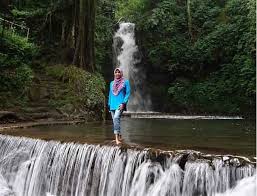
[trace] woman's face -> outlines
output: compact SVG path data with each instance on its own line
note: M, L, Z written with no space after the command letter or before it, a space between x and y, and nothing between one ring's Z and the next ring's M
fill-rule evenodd
M122 78L120 77L122 76L120 70L116 69L114 73L115 80L116 79Z

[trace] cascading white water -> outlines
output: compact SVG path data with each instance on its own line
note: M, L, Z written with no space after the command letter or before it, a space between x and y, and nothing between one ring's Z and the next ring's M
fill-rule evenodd
M235 187L232 189L227 190L225 193L219 193L214 196L218 196L251 196L256 196L256 187L257 177L255 174L254 176L248 177L241 180L237 183L236 187Z
M241 166L239 161L234 159L224 160L221 158L195 159L195 161L189 160L185 161L185 154L170 154L170 156L158 156L154 158L152 153L146 150L140 151L129 149L123 149L118 147L94 145L55 142L53 141L48 142L36 139L32 139L0 135L0 195L3 196L42 196L46 195L51 196L78 196L83 195L98 196L157 196L165 195L178 196L213 195L224 192L236 185L237 181L255 175L256 171L253 164L247 163ZM189 153L187 157L194 156ZM256 189L256 184L252 186ZM252 194L248 192L247 196Z
M151 100L149 95L146 91L146 77L144 69L140 68L136 66L140 61L140 57L139 53L138 48L135 42L135 35L134 30L136 25L132 23L120 23L119 29L115 34L113 40L113 45L115 56L114 54L115 67L119 67L123 70L125 78L130 80L132 88L131 97L128 104L128 111L151 111Z

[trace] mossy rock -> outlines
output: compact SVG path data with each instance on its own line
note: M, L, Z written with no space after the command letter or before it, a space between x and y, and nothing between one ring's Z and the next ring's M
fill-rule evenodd
M80 118L101 120L103 118L105 111L105 98L104 94L105 86L105 82L102 76L98 73L90 73L80 68L78 68L72 65L69 66L58 65L54 66L48 67L46 69L48 75L57 79L63 83L62 88L56 88L55 96L51 98L50 102L52 106L56 108L61 113L67 116L75 118L75 117Z
M29 89L28 94L29 100L34 101L36 101L40 99L40 87L32 85Z

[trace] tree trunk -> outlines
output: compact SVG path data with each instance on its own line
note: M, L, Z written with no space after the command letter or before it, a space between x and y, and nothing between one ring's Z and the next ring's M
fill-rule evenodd
M79 30L78 31L79 23L79 0L75 0L74 13L74 46L76 46L78 42L79 36L78 38Z
M66 27L66 23L67 23L65 19L62 23L62 27L61 40L61 46L64 47L66 46L66 35L65 37L66 33L66 29L65 31Z
M78 29L79 23L78 25L79 21L79 0L75 0L74 2L74 6L73 23L72 31L74 47L75 48L72 64L74 65L78 65L79 53L80 42L79 38L79 36L80 38Z
M91 46L89 52L90 50L90 61L88 62L90 67L93 72L95 68L95 21L96 9L96 5L95 0L91 0L91 13L89 19L90 21L91 19L91 23L90 40L89 38L90 44Z
M187 8L188 22L188 28L190 39L193 40L192 27L192 21L191 10L190 6L191 0L187 0Z
M86 69L87 67L86 62L87 54L86 47L85 47L87 43L87 35L88 29L85 29L88 27L89 29L87 18L88 13L89 15L88 2L90 0L80 0L80 4L79 21L79 37L80 41L79 62L79 67Z
M95 68L95 52L94 45L95 23L95 0L79 0L79 17L78 36L74 35L76 36L76 46L73 60L73 64L77 65L82 68L86 70L94 72Z

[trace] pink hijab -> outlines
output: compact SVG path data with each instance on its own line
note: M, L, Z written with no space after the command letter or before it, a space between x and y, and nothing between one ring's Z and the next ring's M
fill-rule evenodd
M114 78L114 81L112 91L114 95L118 95L120 91L124 86L125 82L125 79L124 79L122 70L120 68L117 68L114 70L114 74L116 70L119 70L121 74L121 78L118 79Z

